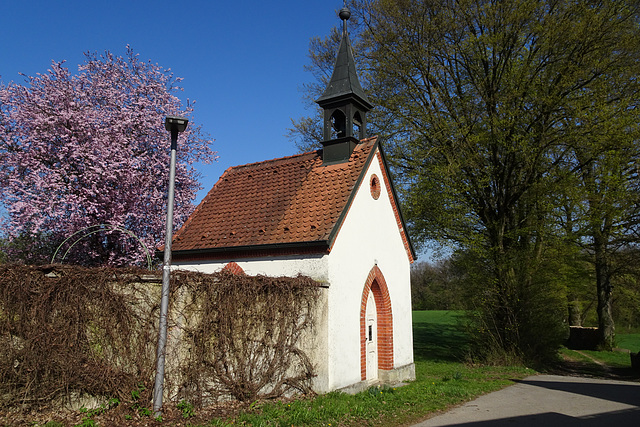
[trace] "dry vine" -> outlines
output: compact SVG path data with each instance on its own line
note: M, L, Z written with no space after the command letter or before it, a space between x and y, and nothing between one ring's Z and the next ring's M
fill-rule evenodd
M154 374L158 310L158 286L142 282L148 272L136 269L85 268L68 266L33 267L0 265L0 408L36 407L75 395L116 397L122 401L130 401L133 390L143 391L138 401L148 403ZM168 374L168 388L175 398L185 399L195 404L231 397L241 400L275 397L291 391L307 392L314 370L300 346L301 336L313 326L313 313L319 290L317 283L307 278L281 278L238 276L228 273L206 274L179 272L172 279L170 328L177 340L180 356Z
M0 406L14 406L18 404L34 406L62 397L69 397L71 393L124 398L140 384L148 384L153 368L153 327L150 323L154 306L151 302L144 310L136 296L115 291L113 284L132 285L139 282L139 270L117 270L104 268L86 269L64 266L51 267L1 266L0 271L0 392L2 396Z
M186 328L190 348L188 360L184 366L182 391L201 402L228 395L242 401L253 400L259 397L277 397L292 391L308 393L313 372L309 359L300 346L301 335L313 326L313 312L319 289L317 283L306 277L290 278L275 278L263 276L250 277L222 272L215 276L210 276L208 280L185 278L177 282L188 288L193 301L185 306L185 311L198 320Z

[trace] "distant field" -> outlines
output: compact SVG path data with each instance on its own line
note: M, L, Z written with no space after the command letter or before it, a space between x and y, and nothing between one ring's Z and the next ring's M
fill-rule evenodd
M413 311L413 320L414 324L427 322L436 323L442 325L456 325L460 320L464 319L465 313L464 311L446 310L429 310L427 311Z
M443 311L433 310L431 311L413 311L414 339L414 352L416 356L432 360L436 359L447 360L457 360L467 348L469 343L465 330L465 311ZM640 333L627 333L617 330L616 335L617 348L626 349L632 352L640 352Z
M464 311L433 311L413 311L413 326L414 356L416 360L426 360L457 361L461 360L464 356L469 344L464 325Z
M640 333L630 333L632 334L617 333L616 336L617 348L627 349L633 352L640 352Z

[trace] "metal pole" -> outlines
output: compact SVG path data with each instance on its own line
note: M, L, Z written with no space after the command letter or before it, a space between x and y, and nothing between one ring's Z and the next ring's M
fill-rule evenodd
M153 408L155 417L161 416L161 412L163 397L163 390L165 363L165 352L167 337L167 324L169 293L171 260L171 248L173 225L173 219L175 180L176 158L178 130L174 125L171 129L171 151L170 164L169 185L167 207L166 229L164 255L162 287L162 291L160 313L159 334L157 352L157 364L155 382L153 394Z

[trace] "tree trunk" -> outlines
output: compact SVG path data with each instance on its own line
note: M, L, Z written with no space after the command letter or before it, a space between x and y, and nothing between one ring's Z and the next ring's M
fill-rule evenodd
M593 240L594 262L597 292L597 307L599 342L599 347L605 350L611 350L614 345L614 323L612 315L612 307L611 262L608 250L611 245L611 238L612 226L610 205L606 202L606 189L599 188L595 170L596 164L583 161L585 165L582 171L582 178L585 186L589 193L588 203L589 207L588 214L590 221L590 233Z
M606 251L606 246L605 239L600 235L594 236L595 266L597 289L597 294L598 300L597 309L599 333L599 346L606 350L610 350L614 347L615 331L614 321L612 315L612 298L611 271L609 256Z

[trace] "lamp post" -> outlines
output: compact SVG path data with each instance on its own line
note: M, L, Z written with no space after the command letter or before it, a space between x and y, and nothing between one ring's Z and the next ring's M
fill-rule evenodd
M169 183L167 206L166 229L165 239L163 273L158 343L157 352L157 365L154 389L153 394L153 408L155 417L160 416L162 407L165 359L165 352L167 337L167 322L170 278L171 258L171 248L173 225L173 213L174 203L175 181L176 158L178 134L186 129L188 123L188 119L182 117L172 116L167 116L165 120L165 129L171 133L171 149Z

